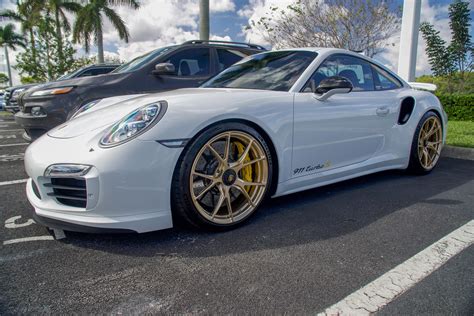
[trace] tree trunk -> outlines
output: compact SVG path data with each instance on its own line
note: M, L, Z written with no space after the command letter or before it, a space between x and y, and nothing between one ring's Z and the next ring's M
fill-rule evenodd
M11 88L12 84L12 80L11 69L9 60L8 49L6 45L4 47L5 53L5 57L7 70L8 72L9 85Z
M98 57L98 63L104 63L104 59L103 42L103 36L102 29L100 26L97 31L97 39Z
M64 61L63 52L62 33L61 28L59 14L58 8L56 8L55 13L56 34L57 38L58 51L59 63L60 63L59 72L62 73L63 71L63 59Z

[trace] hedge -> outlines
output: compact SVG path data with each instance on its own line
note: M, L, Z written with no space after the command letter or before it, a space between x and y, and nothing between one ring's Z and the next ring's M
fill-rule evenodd
M474 121L474 94L440 94L436 94L444 108L450 120L465 121Z

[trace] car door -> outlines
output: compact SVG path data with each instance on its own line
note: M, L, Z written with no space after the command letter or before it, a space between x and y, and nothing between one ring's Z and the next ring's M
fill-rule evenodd
M295 94L294 109L294 132L292 165L293 177L297 177L346 166L364 161L382 153L388 135L397 106L394 96L375 91L372 68L371 64L361 58L342 54L330 56L320 65L301 92ZM353 88L352 92L344 94L336 94L324 101L319 101L312 91L323 79L332 76L341 76L351 81Z
M159 62L174 64L175 70L175 74L169 75L152 75L157 82L155 82L156 87L160 87L160 90L166 90L190 87L198 87L203 82L209 78L214 71L214 66L211 57L211 49L206 47L192 47L178 50L170 55L164 60Z

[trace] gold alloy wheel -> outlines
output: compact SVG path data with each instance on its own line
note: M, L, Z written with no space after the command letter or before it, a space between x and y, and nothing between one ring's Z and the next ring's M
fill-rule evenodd
M260 143L252 136L247 133L239 131L228 131L219 134L207 142L197 154L192 166L189 183L192 200L195 207L204 218L216 224L230 224L241 221L250 215L257 207L264 197L267 186L268 176L268 158Z
M442 129L440 120L436 117L432 116L425 121L420 131L418 139L418 154L419 160L423 168L429 170L433 168L436 164L439 158L441 152L442 146Z

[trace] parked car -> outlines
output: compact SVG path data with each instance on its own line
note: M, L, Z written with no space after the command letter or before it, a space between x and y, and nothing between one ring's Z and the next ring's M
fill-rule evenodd
M12 113L16 113L19 111L18 100L19 95L24 92L29 88L34 86L38 84L27 84L25 85L19 85L7 88L5 91L4 98L5 110Z
M446 135L447 116L436 96L430 92L416 90L388 69L374 60L346 50L325 48L303 48L261 53L247 58L225 70L198 88L177 90L163 93L105 99L79 113L71 120L52 130L28 147L25 156L25 167L28 174L27 195L35 210L37 221L51 227L69 230L91 231L103 229L143 232L172 227L172 218L179 217L195 226L211 229L229 229L246 221L259 207L266 197L275 197L389 169L408 169L417 174L430 173L437 164Z
M108 73L117 68L121 64L96 64L83 67L77 70L59 77L55 82L64 80L68 79L86 77L94 76ZM18 102L19 96L27 90L35 86L39 85L35 83L35 84L20 85L9 88L6 89L5 104L7 110L13 113L16 113L20 111L19 103Z
M4 99L4 91L2 90L0 90L0 111L4 111L5 110Z
M230 42L204 41L195 40L176 45L159 48L135 59L123 65L107 75L95 77L71 79L42 85L29 90L21 99L21 111L15 117L16 121L26 130L27 137L35 139L50 129L64 122L83 106L104 98L119 95L156 92L188 87L198 87L202 82L243 58L249 55L264 51L263 47L250 44Z

